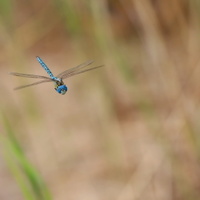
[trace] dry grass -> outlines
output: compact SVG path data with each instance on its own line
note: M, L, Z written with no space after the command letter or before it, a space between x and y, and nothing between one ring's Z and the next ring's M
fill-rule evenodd
M199 139L199 98L200 75L199 60L199 3L195 1L171 0L167 1L149 0L127 0L65 1L18 1L16 5L9 1L3 0L0 4L0 43L1 96L0 103L2 116L0 126L2 142L1 146L0 185L0 199L51 199L50 194L39 197L33 187L32 196L24 195L24 187L19 182L18 174L9 172L16 171L27 179L21 181L32 186L30 179L19 160L12 145L12 136L16 138L20 145L24 160L33 168L35 178L44 180L54 200L101 200L137 200L141 199L156 200L195 200L200 198L199 163L200 144ZM87 60L94 59L96 65L104 64L106 67L66 80L69 90L65 96L58 95L51 84L46 84L15 92L11 89L23 83L30 83L32 80L7 76L8 72L13 71L46 75L35 59L37 55L41 56L55 74ZM46 192L46 186L42 185L40 191L44 187ZM13 177L18 180L17 185ZM19 186L23 192L23 198Z

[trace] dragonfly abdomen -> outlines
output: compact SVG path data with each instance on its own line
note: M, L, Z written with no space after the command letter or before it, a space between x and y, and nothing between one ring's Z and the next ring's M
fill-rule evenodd
M37 56L38 57L36 57L38 61L48 74L53 80L55 78L53 74L47 66L42 60L41 58Z

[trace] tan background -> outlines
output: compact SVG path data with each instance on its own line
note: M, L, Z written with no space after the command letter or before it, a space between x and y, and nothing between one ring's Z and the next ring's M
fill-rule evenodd
M200 199L200 163L199 159L200 145L200 122L199 101L200 97L199 32L199 1L169 0L115 0L62 0L42 1L36 0L22 1L0 0L0 109L1 113L0 124L1 143L0 156L0 199L12 200L31 199L24 196L23 191L24 186L20 185L19 173L23 177L22 182L29 186L30 181L25 170L25 166L15 148L10 134L14 135L21 146L21 152L45 183L53 199L58 200L183 200ZM69 89L65 96L56 93L51 82L13 92L13 88L22 84L29 84L35 80L9 76L10 71L47 75L34 57L39 55L56 75L69 68L91 59L95 60L94 66L105 64L103 68L65 80ZM37 197L37 192L31 190L32 199L49 199Z

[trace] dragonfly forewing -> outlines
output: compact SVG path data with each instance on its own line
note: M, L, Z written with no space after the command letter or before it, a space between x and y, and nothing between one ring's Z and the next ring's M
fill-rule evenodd
M46 79L51 80L51 78L44 76L40 75L28 74L13 72L12 72L9 74L16 76L28 78L33 78Z
M32 83L32 84L23 85L18 87L14 88L14 90L18 90L21 89L32 86L39 84L53 81L54 80L49 79L51 80L44 80Z
M91 60L86 62L85 62L79 65L72 68L68 69L57 75L58 78L62 78L64 75L72 73L76 71L78 71L82 69L83 68L88 66L94 62L95 61Z
M92 70L102 67L104 66L102 65L100 66L99 66L87 69L80 71L76 71L69 73L63 74L63 77L62 75L61 79L65 79L79 74Z

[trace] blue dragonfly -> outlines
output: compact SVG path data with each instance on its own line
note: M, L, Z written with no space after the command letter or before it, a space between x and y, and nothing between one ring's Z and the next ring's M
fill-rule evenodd
M92 70L96 69L103 66L103 65L86 69L82 69L93 63L93 61L88 61L77 66L66 70L55 76L53 74L47 66L39 56L36 57L38 61L45 70L49 76L50 77L40 75L28 74L13 72L9 73L12 75L21 77L30 78L41 79L41 80L30 84L21 86L14 88L16 90L36 85L47 82L54 82L55 90L60 94L64 95L67 91L68 89L66 85L64 84L63 79L65 79L73 76L79 74Z

